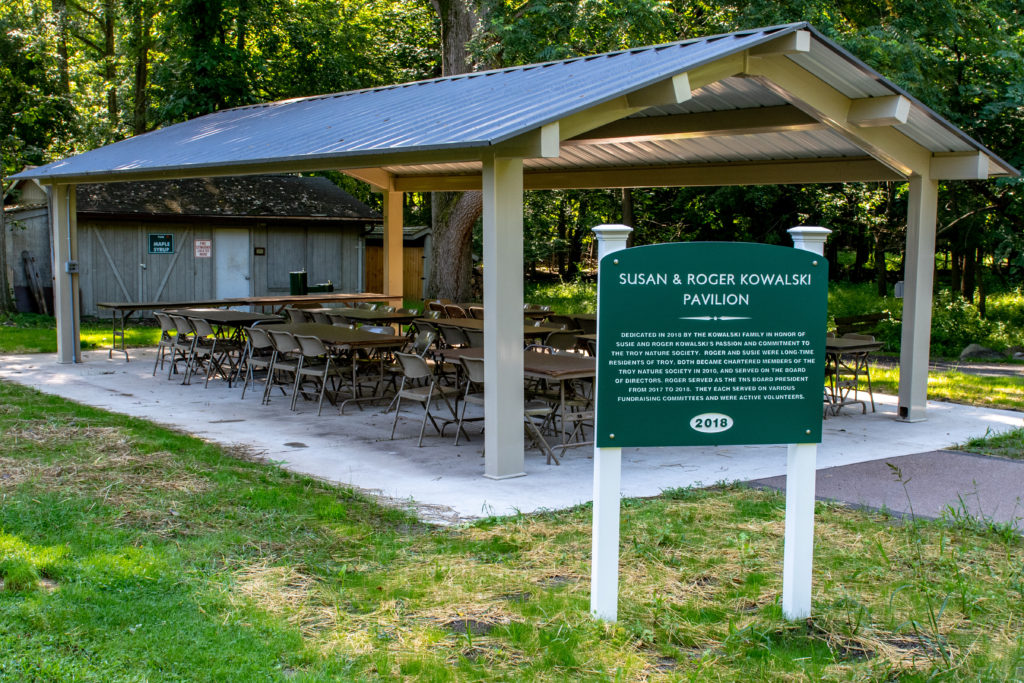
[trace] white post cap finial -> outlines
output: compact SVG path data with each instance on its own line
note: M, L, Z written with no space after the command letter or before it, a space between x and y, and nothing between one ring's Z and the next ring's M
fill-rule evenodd
M795 248L812 252L820 256L824 256L824 245L828 236L832 231L826 228L817 226L798 226L791 228L787 231L791 236L793 240Z
M592 228L598 240L598 260L610 253L626 248L626 243L629 235L633 229L628 226L620 224L602 224Z

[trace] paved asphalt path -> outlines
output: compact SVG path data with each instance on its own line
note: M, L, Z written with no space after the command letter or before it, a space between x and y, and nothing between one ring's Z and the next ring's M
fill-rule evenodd
M818 499L839 501L856 506L930 518L968 514L978 519L1013 525L1024 534L1024 461L1019 461L946 450L940 450L817 470L816 494ZM780 476L747 482L752 485L785 490L786 476Z
M1024 377L1024 364L1013 362L994 362L972 361L965 362L937 360L932 359L929 363L929 371L953 371L982 376L1009 376ZM871 359L871 364L889 368L899 367L899 359L894 356L875 355Z

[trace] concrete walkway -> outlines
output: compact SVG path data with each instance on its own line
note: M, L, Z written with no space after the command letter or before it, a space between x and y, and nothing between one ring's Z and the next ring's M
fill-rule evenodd
M300 402L298 413L289 412L287 401L277 396L270 406L261 406L257 395L249 392L242 402L239 387L229 389L223 381L184 386L159 374L152 377L153 351L132 350L132 362L107 358L106 352L84 352L85 363L59 366L54 355L0 355L0 377L100 408L148 419L225 445L241 445L288 468L415 505L424 518L441 521L569 507L592 499L592 448L568 450L559 466L548 466L538 451L527 452L526 477L501 481L484 479L479 423L468 427L473 441L454 448L452 429L444 439L428 435L423 448L415 447L421 412L404 412L394 441L388 440L393 414L382 414L382 408L349 409L343 417L328 406L318 419L313 404ZM853 410L826 421L818 459L820 469L944 449L990 431L1002 431L1024 425L1021 413L936 402L929 405L929 421L910 424L895 421L895 397L877 396L878 413L863 415ZM663 489L720 482L764 479L785 474L786 446L735 446L711 448L624 449L622 492L627 497L657 496Z

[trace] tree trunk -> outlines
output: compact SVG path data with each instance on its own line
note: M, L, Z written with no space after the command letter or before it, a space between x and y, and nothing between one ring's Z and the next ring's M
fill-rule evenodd
M962 285L962 256L960 251L955 244L950 244L951 257L950 276L950 287L952 292L960 292Z
M133 135L139 135L147 131L149 49L150 51L152 21L150 12L145 1L139 0L134 8L132 23L132 34L134 58L134 74Z
M979 313L982 318L986 318L986 297L985 278L984 255L983 251L980 247L977 251L976 272L976 277L978 296L978 307Z
M432 298L446 298L459 302L469 299L471 291L472 258L471 247L473 226L482 212L482 193L478 191L459 193L432 193L432 207L434 230L431 242L432 263L427 295Z
M479 21L479 17L470 0L431 0L440 20L440 33L442 49L442 74L447 76L465 73L475 70L469 59L467 46Z
M974 298L975 284L975 266L974 249L968 249L963 252L963 279L961 293L964 299L973 302Z
M582 236L585 230L584 223L588 216L589 202L587 193L583 193L579 202L576 220L568 235L569 240L568 249L568 258L567 273L570 279L574 279L579 275L582 258Z
M855 282L863 282L866 280L865 273L865 268L870 250L865 228L861 224L856 231L855 260L851 280Z
M63 95L70 97L70 86L68 44L67 37L68 33L67 8L66 0L52 0L51 7L57 19L57 38L56 36L60 90Z
M116 80L115 24L116 20L116 7L115 0L105 0L104 5L103 23L104 39L104 74L107 84L107 101L108 117L111 133L117 129L119 111Z
M875 232L874 262L875 266L875 276L877 292L879 297L885 297L887 293L887 278L885 243L881 230Z
M622 188L622 224L632 228L635 228L635 223L632 193L631 188ZM627 248L634 246L635 238L635 229L627 235Z
M565 280L567 273L567 258L566 241L568 226L568 196L564 193L560 196L558 219L556 226L556 235L559 242L559 247L555 255L556 259L557 272L560 279Z
M428 296L450 298L457 301L465 301L470 298L472 263L472 229L482 212L482 192L453 193L432 193L431 277L428 286ZM433 6L439 17L442 49L442 73L447 76L473 71L466 46L480 20L470 0L432 0Z

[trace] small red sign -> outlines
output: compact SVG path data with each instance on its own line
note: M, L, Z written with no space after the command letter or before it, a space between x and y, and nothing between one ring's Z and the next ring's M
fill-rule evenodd
M212 240L204 239L196 239L194 242L194 252L195 258L212 258Z

